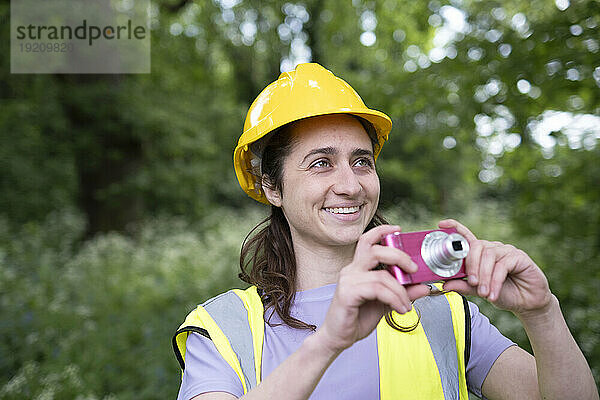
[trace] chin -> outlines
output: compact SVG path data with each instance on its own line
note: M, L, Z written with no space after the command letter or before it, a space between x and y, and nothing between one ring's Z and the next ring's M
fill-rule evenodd
M334 232L331 236L332 240L338 245L346 246L347 245L354 245L358 241L364 230L364 229L361 230L357 229L355 231L343 230Z

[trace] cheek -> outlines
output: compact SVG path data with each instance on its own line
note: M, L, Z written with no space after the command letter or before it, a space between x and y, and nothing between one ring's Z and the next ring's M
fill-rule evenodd
M303 203L309 203L321 198L331 184L332 183L318 176L310 176L294 175L292 176L288 176L284 183L283 195L288 197L288 202Z
M380 188L380 182L378 176L379 175L374 174L374 175L370 177L363 183L363 187L367 192L368 196L372 198L379 198Z

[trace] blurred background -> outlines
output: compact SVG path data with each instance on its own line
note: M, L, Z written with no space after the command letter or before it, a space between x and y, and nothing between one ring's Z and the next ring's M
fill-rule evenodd
M0 399L163 399L177 396L180 370L171 350L171 337L188 312L198 303L230 287L244 287L237 277L240 245L248 231L266 215L267 209L246 197L236 182L231 157L249 105L263 87L300 62L317 61L351 84L369 106L390 114L395 126L377 164L381 180L383 215L406 230L433 228L441 217L459 218L481 238L510 242L527 251L545 271L573 333L600 382L600 160L600 3L595 0L480 0L426 1L374 0L285 2L268 0L156 0L152 2L152 73L148 75L10 75L9 3L0 2L0 260ZM530 350L526 336L515 316L477 301L503 333Z

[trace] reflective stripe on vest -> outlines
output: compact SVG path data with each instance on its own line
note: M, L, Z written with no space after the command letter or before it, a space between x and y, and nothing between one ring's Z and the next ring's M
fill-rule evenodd
M393 329L382 319L377 328L377 344L380 373L380 399L397 399L401 398L422 399L468 400L465 371L465 309L461 295L451 292L444 295L425 297L414 302L422 317L416 329L410 332L400 332ZM190 332L197 332L211 339L225 360L236 372L246 393L261 382L262 347L264 334L263 306L255 286L245 290L233 290L211 299L191 312L173 338L173 347L183 370L185 366L185 343ZM394 313L395 322L403 326L411 326L419 318L414 310L404 315Z
M255 287L253 286L245 290L232 290L215 297L200 305L188 315L173 338L173 347L182 371L185 369L185 357L186 341L189 333L196 332L212 340L221 355L237 374L245 394L260 383L261 378L262 345L264 334L264 326L262 304Z
M214 299L207 301L203 306L220 328L225 336L229 339L230 344L239 361L246 384L249 390L257 385L256 380L256 376L252 335L247 312L239 312L240 318L231 318L231 314L233 310L247 311L240 297L233 292L229 291Z

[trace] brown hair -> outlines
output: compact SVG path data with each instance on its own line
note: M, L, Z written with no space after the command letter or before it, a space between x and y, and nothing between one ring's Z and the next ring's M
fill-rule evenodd
M281 208L271 205L271 214L254 227L246 237L243 243L240 256L240 271L239 276L243 281L256 286L266 310L272 307L285 324L293 328L316 330L315 326L306 323L291 316L290 309L295 297L296 277L296 260L289 226ZM294 144L291 127L293 122L284 126L271 135L262 153L261 169L263 176L267 176L269 180L261 179L261 185L267 185L281 191L283 187L283 164L285 159L289 154ZM415 329L419 322L409 327L399 326L393 319L391 312L387 312L385 317L388 324L394 329L406 332ZM377 211L365 229L365 232L376 226L388 223ZM372 126L368 122L357 116L363 126ZM375 145L377 139L372 136L370 129L365 128ZM267 316L265 312L265 321L271 325L270 319L273 313Z

